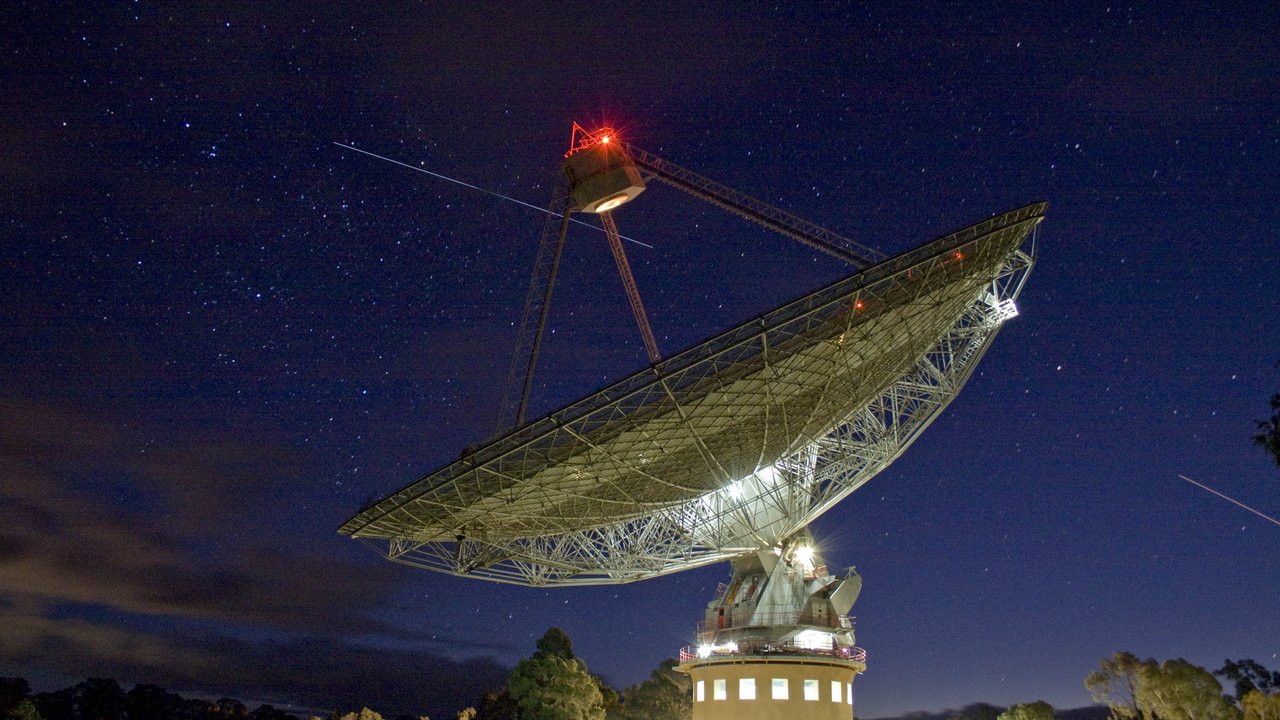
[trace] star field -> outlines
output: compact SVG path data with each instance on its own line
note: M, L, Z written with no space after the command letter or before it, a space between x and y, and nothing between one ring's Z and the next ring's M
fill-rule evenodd
M552 624L566 628L589 667L619 687L637 682L686 643L726 568L709 568L628 586L540 591L446 577L389 564L335 530L364 504L412 481L491 435L543 216L527 208L334 146L339 141L542 207L573 123L615 125L637 146L890 254L1035 199L1051 203L1021 306L958 399L897 463L821 519L813 529L832 565L856 565L866 585L854 612L870 665L855 691L859 717L1042 698L1064 709L1089 703L1082 678L1115 649L1215 666L1228 656L1280 665L1278 529L1176 478L1181 472L1272 514L1280 512L1280 475L1248 438L1280 381L1280 237L1280 24L1276 9L1035 5L971 12L946 2L893 8L858 4L617 6L510 4L377 7L125 3L62 8L23 2L8 8L3 47L0 248L0 673L51 686L93 675L311 707L351 704L439 715L475 702ZM840 263L661 186L617 212L628 254L664 355L843 275ZM642 367L646 358L603 236L578 226L570 232L532 402L543 413Z

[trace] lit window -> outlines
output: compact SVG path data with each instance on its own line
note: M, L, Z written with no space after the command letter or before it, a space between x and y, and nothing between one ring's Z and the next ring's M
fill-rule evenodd
M817 679L805 679L803 682L804 700L809 701L819 701L819 685Z
M840 703L842 699L842 689L840 681L834 679L831 683L831 701L834 703Z
M713 682L713 700L727 700L726 680L724 679L715 679Z
M775 700L785 700L789 699L788 678L773 678L771 696Z
M852 687L852 683L846 683L845 690L846 688L846 704L853 705Z
M740 678L739 683L739 692L738 696L740 700L752 700L756 699L756 686L754 678Z
M700 702L705 701L705 681L700 680L696 682L695 691L695 701Z

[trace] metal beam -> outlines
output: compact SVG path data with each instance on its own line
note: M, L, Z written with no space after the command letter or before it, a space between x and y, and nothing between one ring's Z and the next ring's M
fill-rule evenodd
M624 144L625 149L638 167L651 173L658 179L674 187L780 234L838 258L859 269L868 267L886 257L883 253L855 242L838 234L672 163L633 145Z

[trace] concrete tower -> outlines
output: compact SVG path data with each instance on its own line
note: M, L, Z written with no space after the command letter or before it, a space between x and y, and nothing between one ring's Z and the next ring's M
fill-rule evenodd
M697 631L698 644L682 649L680 670L690 674L693 686L693 720L765 719L794 720L850 720L853 715L853 681L866 667L866 652L855 646L853 621L847 614L861 589L861 579L852 567L842 576L831 575L816 554L807 529L783 545L733 560L734 575L730 583L721 585Z

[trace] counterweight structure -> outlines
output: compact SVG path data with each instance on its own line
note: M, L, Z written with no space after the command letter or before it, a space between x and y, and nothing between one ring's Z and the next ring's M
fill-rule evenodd
M854 645L853 623L847 614L862 585L856 572L829 573L808 536L807 525L893 462L958 394L1004 322L1017 315L1016 299L1034 262L1034 234L1046 204L1027 204L890 258L618 140L610 129L588 132L575 125L573 140L553 195L526 301L498 436L365 509L345 523L339 531L369 543L392 561L462 576L541 587L632 582L724 560L733 563L734 579L720 588L682 661L695 680L695 719L741 716L762 681L761 697L824 697L824 706L798 705L799 717L848 717L853 675L865 669L865 654ZM853 273L665 359L660 356L611 214L657 180L852 264ZM608 387L528 423L524 415L570 214L596 213L606 232L652 364ZM765 676L751 669L762 662L769 667Z

